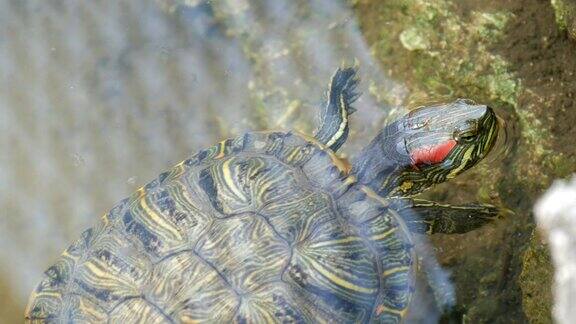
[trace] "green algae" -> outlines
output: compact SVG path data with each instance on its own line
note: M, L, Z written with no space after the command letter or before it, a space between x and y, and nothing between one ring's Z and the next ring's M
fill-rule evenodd
M417 28L413 27L414 28L409 28L401 32L399 36L400 41L405 48L411 51L418 50L427 50L430 46L429 42L426 36L422 31Z
M552 298L553 270L550 266L551 262L551 258L547 246L542 242L540 236L533 232L529 244L523 256L522 269L520 275L520 286L522 290L522 302L524 311L528 320L532 323L552 323Z
M473 12L469 20L465 21L451 11L451 3L444 1L402 1L402 5L409 14L395 21L401 30L398 35L401 45L410 52L408 62L416 80L417 92L423 92L432 97L436 95L459 96L470 95L470 89L473 95L486 97L514 105L516 101L519 89L518 81L509 72L508 63L499 56L488 52L487 47L498 40L510 15L504 12L489 13L485 12ZM376 46L384 50L397 40L384 37ZM389 33L387 29L382 35L395 37L394 33Z
M573 171L574 165L569 156L554 150L555 136L551 133L550 121L542 119L551 107L529 87L517 73L515 65L497 48L502 48L509 37L510 22L517 18L511 9L493 4L479 5L473 1L453 2L449 1L409 0L388 1L384 3L366 0L357 7L373 54L392 71L391 76L405 81L409 94L404 104L410 105L414 102L436 101L440 98L468 97L491 105L506 118L509 129L506 157L490 165L480 165L469 172L465 178L475 182L476 191L462 192L454 193L454 187L442 187L445 193L436 194L458 199L465 195L485 201L501 203L506 207L515 209L516 214L506 215L508 229L499 230L510 233L530 231L532 220L529 216L530 200L556 177ZM508 314L521 322L525 317L538 322L549 323L551 299L549 295L552 271L545 247L535 249L533 240L495 232L484 237L487 253L498 246L498 250L508 256L496 260L468 253L454 271L463 271L464 275L455 274L456 284L463 297L459 306L463 314L461 320L484 321ZM458 243L447 237L435 242L441 247L462 244L465 249L468 243ZM528 293L541 299L540 305L532 305ZM464 2L471 5L472 10L460 9ZM505 293L497 287L509 287ZM484 181L475 181L471 179L491 179ZM507 310L504 303L512 303Z
M557 24L560 29L567 31L572 38L576 40L576 2L568 0L551 0L551 4L554 9Z

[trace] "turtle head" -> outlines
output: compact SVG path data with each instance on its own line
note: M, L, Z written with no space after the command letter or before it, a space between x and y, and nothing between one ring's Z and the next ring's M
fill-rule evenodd
M405 146L406 151L410 159L410 167L432 181L437 175L441 174L443 179L450 179L468 169L485 157L492 147L497 136L498 129L496 116L490 107L483 105L476 105L471 100L459 99L454 102L437 106L422 107L412 111L405 116L403 120L405 131L400 144Z
M459 99L450 103L421 107L413 110L400 119L385 128L366 149L369 156L376 168L366 165L360 166L355 163L355 167L367 170L359 170L367 181L363 181L383 196L413 196L434 185L455 177L476 164L485 157L494 145L498 132L499 125L497 117L492 109L485 105L478 105L467 99Z

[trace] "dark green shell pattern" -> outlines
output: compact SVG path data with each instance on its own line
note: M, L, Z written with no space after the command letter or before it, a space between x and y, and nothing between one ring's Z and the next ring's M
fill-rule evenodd
M43 279L33 293L26 312L27 321L38 322L175 322L299 323L308 322L400 322L406 311L413 290L412 283L414 257L411 242L404 225L395 212L367 189L354 184L354 180L337 167L328 150L293 133L266 132L247 134L202 151L166 172L112 209L97 226L84 232L81 238L66 250L58 262L47 270Z

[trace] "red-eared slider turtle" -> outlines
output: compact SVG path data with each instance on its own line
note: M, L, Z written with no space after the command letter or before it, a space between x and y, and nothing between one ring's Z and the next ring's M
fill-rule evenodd
M477 163L492 147L498 132L497 118L489 107L464 100L417 109L383 129L369 145L349 164L334 154L347 138L351 103L359 96L354 90L358 82L353 68L341 68L332 77L320 125L313 138L293 132L254 132L224 141L185 160L112 208L97 226L84 232L45 273L44 278L33 292L25 315L26 319L41 322L237 322L241 323L296 322L400 322L405 315L412 295L415 258L410 232L429 232L460 233L473 229L498 216L496 208L480 204L449 206L410 198L425 189L455 176ZM417 210L417 216L411 216L411 210Z

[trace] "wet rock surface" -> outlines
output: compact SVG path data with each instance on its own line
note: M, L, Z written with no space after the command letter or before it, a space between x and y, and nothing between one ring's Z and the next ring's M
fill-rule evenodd
M576 311L573 306L576 295L576 274L574 270L576 266L576 176L569 181L555 181L552 186L537 203L535 210L538 226L550 245L555 268L554 283L554 304L553 313L556 323L571 323L576 315Z
M551 0L551 4L554 8L556 19L557 24L560 29L567 32L570 37L576 42L576 1L572 0Z
M468 234L453 236L438 235L433 238L441 263L451 270L456 285L457 305L450 318L469 322L551 322L550 286L552 269L547 250L536 238L532 207L536 199L555 177L565 177L575 170L576 150L570 143L576 134L571 125L576 117L575 84L576 61L574 56L575 48L568 35L557 27L553 8L550 3L534 1L513 2L489 1L389 1L384 4L373 1L359 1L355 7L372 50L393 78L405 81L409 91L407 104L445 97L469 97L493 105L506 121L508 130L506 148L482 166L470 171L466 177L442 186L428 194L436 200L455 202L481 200L512 209L515 214L498 223Z

